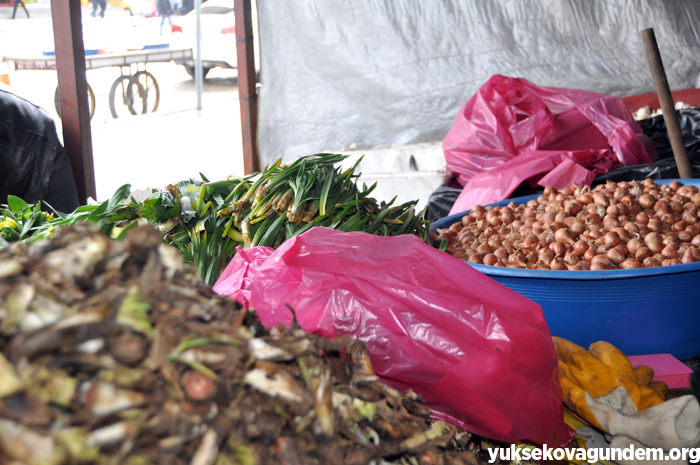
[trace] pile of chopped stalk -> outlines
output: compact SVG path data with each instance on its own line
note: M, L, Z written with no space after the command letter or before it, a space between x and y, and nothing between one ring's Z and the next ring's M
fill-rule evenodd
M343 172L337 165L348 156L331 154L318 154L300 158L289 165L282 165L280 160L260 173L211 183L200 173L202 180L189 179L153 192L151 196L140 203L130 196L130 186L126 185L119 189L110 200L100 204L81 207L71 214L39 217L41 210L13 196L0 218L0 237L9 242L49 237L60 227L82 221L97 222L103 232L115 239L122 237L129 228L144 222L157 226L164 236L164 241L176 246L185 256L187 262L194 262L199 277L212 285L235 253L236 247L266 246L276 248L285 241L318 225L344 231L360 231L385 236L415 234L426 241L427 231L424 211L415 212L416 200L397 205L380 202L369 196L376 185L359 189L355 181L360 176L356 172L359 162Z
M11 245L0 252L0 463L18 465L94 464L105 465L322 465L398 464L405 465L470 464L487 463L492 444L441 421L431 421L420 396L410 391L400 392L382 384L374 373L365 345L351 338L327 339L307 334L297 327L266 330L252 312L246 312L232 300L214 294L194 273L174 247L162 243L160 233L150 226L132 228L120 242L109 239L94 224L84 223L62 229L55 239Z

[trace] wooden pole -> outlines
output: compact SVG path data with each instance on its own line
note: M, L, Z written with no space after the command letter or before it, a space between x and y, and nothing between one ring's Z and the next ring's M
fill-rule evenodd
M252 20L251 0L234 0L234 4L237 56L238 81L244 165L244 173L248 175L260 170L260 166L257 148L257 97Z
M642 37L650 67L660 104L680 178L693 178L692 169L687 154L686 148L684 143L676 110L668 83L658 47L653 28L649 28L641 31Z
M70 160L76 183L80 203L85 205L89 196L96 200L96 191L92 148L84 47L82 33L80 0L52 0L51 5L58 84L63 132L63 144Z

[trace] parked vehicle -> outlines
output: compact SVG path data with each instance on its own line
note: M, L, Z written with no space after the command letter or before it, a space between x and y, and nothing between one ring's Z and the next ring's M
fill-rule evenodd
M233 0L208 0L201 5L201 49L203 73L204 77L212 68L217 67L236 69L237 65L235 27L235 19L233 5ZM191 47L196 55L196 10L193 10L179 18L178 25L182 32L175 32L171 44L180 47ZM189 75L194 76L194 58L177 62L184 66Z
M130 15L134 15L150 17L154 14L154 0L108 0L108 5L111 7L124 10Z

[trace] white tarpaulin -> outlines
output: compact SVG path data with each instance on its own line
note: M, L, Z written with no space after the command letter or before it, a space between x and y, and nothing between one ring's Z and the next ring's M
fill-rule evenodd
M262 167L283 156L285 162L310 153L354 147L363 149L443 140L459 108L494 74L525 78L538 85L573 88L622 96L655 91L640 31L653 26L671 90L700 87L700 0L339 0L257 0L259 26L262 86L259 97L258 141Z

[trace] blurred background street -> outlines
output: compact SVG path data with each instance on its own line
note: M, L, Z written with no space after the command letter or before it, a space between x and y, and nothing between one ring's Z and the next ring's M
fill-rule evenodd
M118 66L87 70L87 80L95 95L95 112L91 122L93 151L98 201L105 200L121 185L129 183L135 191L161 187L202 173L212 180L224 179L230 175L243 175L240 120L236 69L211 68L204 81L201 112L196 109L197 101L194 79L179 64L169 63L150 63L145 67L157 80L160 91L160 103L156 112L135 116L127 114L116 119L110 113L109 94L112 84L122 71ZM129 13L110 4L106 9L104 18L92 17L92 5L82 6L83 35L86 50L96 49L116 52L148 46L168 46L174 38L167 25L160 36L161 18ZM50 4L28 4L29 20L20 6L14 20L10 19L12 7L0 7L0 57L41 57L43 52L52 52L54 48ZM14 70L9 71L10 90L42 107L54 117L61 137L60 121L54 105L54 95L57 84L56 70ZM173 22L176 26L183 17L172 15Z

